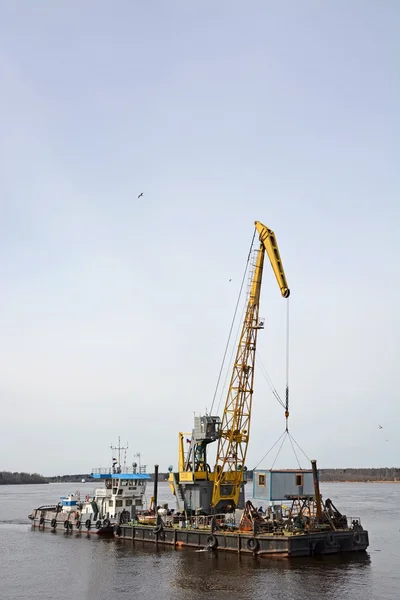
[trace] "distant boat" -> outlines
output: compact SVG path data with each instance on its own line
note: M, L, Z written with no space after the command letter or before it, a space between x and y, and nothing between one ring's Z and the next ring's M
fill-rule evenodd
M86 483L84 482L87 480L83 479L81 481L82 483Z

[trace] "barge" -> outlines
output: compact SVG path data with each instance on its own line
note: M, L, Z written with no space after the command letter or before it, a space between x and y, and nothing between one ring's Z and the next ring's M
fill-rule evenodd
M283 521L271 527L266 520L261 517L251 503L247 503L238 527L235 526L235 515L196 516L190 517L179 515L162 516L137 515L134 521L122 522L113 526L106 524L107 528L95 529L85 526L77 527L73 520L66 520L69 526L58 528L51 520L52 514L45 509L34 516L32 524L34 528L51 530L62 535L70 535L74 534L79 538L103 531L105 535L122 540L133 545L140 543L169 546L177 549L185 547L198 550L226 551L263 557L290 558L365 551L369 545L368 532L363 529L359 518L352 519L349 524L341 518L341 527L335 527L335 522L325 529L302 526L299 518L291 520L297 524L289 528ZM157 512L172 512L165 509L161 509Z
M33 511L31 516L33 528L82 537L94 534L123 540L129 543L147 543L172 547L176 549L185 547L198 550L227 551L263 557L289 558L365 551L369 544L368 532L364 530L359 517L349 518L341 514L328 498L324 503L320 494L316 461L312 461L312 474L315 493L311 495L295 495L286 499L286 504L274 504L265 511L255 508L251 501L246 502L243 510L235 509L219 514L208 515L199 510L179 512L169 509L167 504L157 507L158 479L158 465L155 466L154 496L149 510L137 510L132 504L130 511L124 510L117 515L117 520L107 513L102 520L95 512L83 522L82 513L76 514L81 509L55 511L54 506L43 506Z

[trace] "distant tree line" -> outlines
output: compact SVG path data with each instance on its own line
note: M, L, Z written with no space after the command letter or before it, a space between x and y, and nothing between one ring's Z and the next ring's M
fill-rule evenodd
M320 481L325 482L334 481L338 482L343 481L350 482L352 481L357 482L380 481L400 481L400 468L392 467L391 468L386 467L382 468L367 468L327 469L319 469Z
M48 481L41 475L36 473L14 472L0 471L0 485L19 484L44 484Z
M52 483L73 482L77 482L81 483L83 479L87 482L93 481L90 474L73 474L71 475L61 475L49 477L46 478L47 482Z

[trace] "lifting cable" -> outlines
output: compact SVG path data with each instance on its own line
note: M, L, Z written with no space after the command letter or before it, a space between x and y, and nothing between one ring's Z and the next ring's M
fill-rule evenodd
M286 431L289 432L288 426L289 410L289 299L287 299L286 323L286 383L285 406Z
M285 430L261 459L254 468L253 470L257 469L260 464L280 441L281 441L278 451L272 464L271 469L272 470L285 442L288 437L290 442L294 454L296 458L299 469L301 469L301 465L293 443L295 444L305 457L309 463L311 461L310 459L303 450L298 443L289 432L285 428Z
M211 407L210 414L213 412L213 408L219 385L221 377L225 362L226 356L228 349L232 333L241 296L245 280L249 262L250 260L256 233L256 230L254 230L253 236L250 247L243 276L239 293L234 313L233 319L231 325L227 342L224 353L222 362L217 381L216 386L214 393Z
M257 364L260 368L261 371L269 386L274 397L285 410L286 426L286 431L289 431L288 427L289 409L289 300L287 301L286 322L286 380L285 399L285 403L281 398L278 392L273 384L268 372L265 366L262 361L261 357L258 351L256 351L257 357Z
M283 446L283 445L287 438L288 437L287 432L286 430L285 430L281 444L276 455L271 467L271 471L272 470L279 455Z
M288 434L290 439L293 441L308 461L311 462L311 460L306 454L297 442L293 437L291 434Z
M293 443L292 439L290 435L290 434L288 435L291 446L295 457L298 464L300 471L301 469L301 465L295 449Z
M267 370L261 359L261 357L258 351L259 350L256 350L257 360L257 365L258 365L270 388L273 395L282 407L285 408L285 404L280 397L278 392L274 386Z
M241 332L243 320L244 320L244 315L246 311L246 302L243 306L241 318L238 324L235 340L232 346L231 354L229 360L229 365L233 365L234 355L237 349L238 341ZM219 414L220 407L224 396L227 382L230 375L231 377L231 372L229 368L226 371L224 382L221 388L221 392L216 411L216 414Z
M268 455L283 437L285 436L286 432L285 430L281 435L275 442L254 468L253 470L257 469L258 467L261 463Z
M300 470L301 468L300 462L294 445L295 444L309 462L311 462L309 458L305 453L297 442L289 432L288 422L289 416L289 300L287 300L286 321L286 378L285 401L284 403L273 385L270 377L257 351L257 361L263 374L269 385L274 396L285 410L285 415L286 423L285 430L254 468L255 470L279 442L281 442L274 460L271 467L272 470L287 438L289 438L290 443L299 468Z

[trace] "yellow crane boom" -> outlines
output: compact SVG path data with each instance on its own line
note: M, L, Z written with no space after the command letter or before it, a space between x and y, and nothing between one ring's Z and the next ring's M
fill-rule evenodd
M266 251L279 286L282 296L288 298L290 293L279 252L274 232L258 221L254 224L259 235L260 244L251 281L250 291L245 318L243 324L222 419L214 472L214 481L211 505L215 508L223 503L238 506L240 489L244 476L244 469L249 439L257 336L258 330L263 327L259 320L259 304L265 253Z

